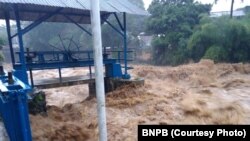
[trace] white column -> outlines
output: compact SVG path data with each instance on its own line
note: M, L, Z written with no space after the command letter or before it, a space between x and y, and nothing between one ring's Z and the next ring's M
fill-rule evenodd
M94 52L95 72L96 93L97 99L98 118L99 134L99 141L107 141L107 133L106 118L105 99L104 83L103 64L102 42L101 31L100 12L100 5L99 0L90 0L91 2L91 18L92 32L93 40Z

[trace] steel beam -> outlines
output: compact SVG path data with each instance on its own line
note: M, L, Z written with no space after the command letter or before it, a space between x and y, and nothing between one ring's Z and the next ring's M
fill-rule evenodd
M40 63L27 63L26 65L28 70L29 69L35 70L48 69L56 69L60 67L63 68L81 67L86 67L95 65L94 64L94 60L92 58L91 60L83 61L68 62L64 61L63 63L63 61L59 62L55 61L57 62L53 62L47 63L48 62ZM112 64L116 63L117 59L105 59L104 61L103 59L103 64ZM19 65L16 64L14 67L16 69L21 69L21 64Z
M122 26L121 22L117 14L115 13L113 13L121 29L124 31L124 26Z
M128 71L127 58L127 33L126 18L126 14L124 11L123 15L123 19L124 31L123 40L124 38L124 68L125 66L124 70L125 68L124 77L123 75L124 79L129 79L130 77L130 76L127 71Z
M18 36L19 43L20 55L20 61L21 65L22 77L21 75L19 76L18 76L20 80L27 84L28 84L28 79L26 65L24 50L23 37L23 35L21 25L19 14L18 8L16 4L14 7L14 11L16 19L16 23Z
M12 66L14 66L15 62L15 58L14 53L12 40L11 35L11 31L10 20L9 16L10 18L10 16L8 11L5 11L5 16L6 26L8 39L10 50L11 59L12 63Z
M38 19L23 29L22 28L22 33L23 35L30 31L31 30L39 25L43 22L50 18L61 11L63 8L58 8L57 10L51 13L48 13L42 17ZM10 38L13 38L19 34L17 33L15 34Z
M123 33L112 24L107 20L102 18L103 21L107 23L110 27L116 31L122 36L124 36L124 33Z
M75 24L77 26L88 34L88 35L92 36L92 33L91 33L79 24L73 20L73 19L66 15L63 16L67 18L65 19L67 19L71 22Z

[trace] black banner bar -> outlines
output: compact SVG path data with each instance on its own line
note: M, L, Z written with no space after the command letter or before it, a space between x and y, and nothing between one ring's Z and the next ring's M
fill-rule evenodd
M138 125L138 141L179 141L196 139L201 140L225 140L246 141L250 141L250 125Z

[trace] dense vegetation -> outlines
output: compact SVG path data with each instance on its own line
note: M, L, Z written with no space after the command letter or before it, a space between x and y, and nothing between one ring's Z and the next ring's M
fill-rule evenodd
M200 24L199 27L191 37L188 44L188 48L190 49L192 54L191 57L197 61L202 58L207 58L212 59L218 62L246 62L250 60L250 27L249 23L250 19L247 15L247 17L240 19L231 19L227 17L222 17L215 19L210 19L204 18L206 22Z
M211 7L211 5L205 5L195 2L192 0L154 0L150 6L149 9L151 16L148 21L147 26L149 32L154 33L155 37L152 44L153 48L153 59L155 64L162 65L176 65L187 62L189 57L189 52L187 46L188 41L189 37L193 34L194 29L199 23L201 14L204 13L209 14Z
M148 31L156 35L152 44L153 48L153 60L155 64L162 65L177 65L188 62L189 60L193 60L196 62L203 58L213 59L217 62L246 62L250 60L250 17L248 16L239 19L233 18L229 18L229 16L217 18L211 18L207 15L211 7L210 5L203 5L192 0L154 0L149 9L150 13L152 14L148 21Z

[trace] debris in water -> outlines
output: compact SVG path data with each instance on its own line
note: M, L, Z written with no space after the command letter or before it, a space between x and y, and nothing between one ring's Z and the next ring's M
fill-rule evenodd
M106 99L107 111L107 124L109 135L107 139L117 141L132 141L137 140L137 125L140 124L244 124L250 122L250 110L249 106L250 100L250 64L214 64L214 62L209 60L203 60L199 63L184 65L176 67L161 67L146 65L135 65L131 73L136 76L145 78L145 86L141 87L131 86L124 86L109 94ZM93 141L98 140L96 98L84 100L88 95L87 85L74 86L56 89L50 89L45 91L47 98L48 109L46 117L38 115L31 115L31 121L34 141L69 140ZM77 70L66 71L75 74ZM38 72L36 77L40 77Z

